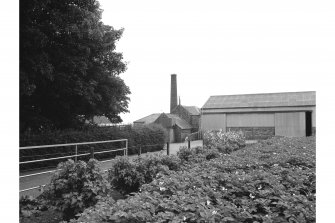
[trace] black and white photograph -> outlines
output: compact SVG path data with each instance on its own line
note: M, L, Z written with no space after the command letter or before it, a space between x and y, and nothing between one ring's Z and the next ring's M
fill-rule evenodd
M332 166L334 155L333 131L335 56L335 6L330 2L322 1L208 0L155 1L105 0L20 0L3 7L2 27L6 33L1 44L3 72L1 83L3 109L1 129L3 141L2 184L4 197L2 210L9 210L3 222L38 223L176 222L231 223L297 223L332 222L334 170Z

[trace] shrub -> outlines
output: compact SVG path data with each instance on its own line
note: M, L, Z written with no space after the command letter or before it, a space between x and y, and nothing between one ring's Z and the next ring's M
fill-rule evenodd
M124 194L127 194L138 190L138 189L144 182L143 176L140 174L138 172L135 164L130 161L127 157L117 157L112 161L113 163L112 167L108 170L108 180L112 186L114 188Z
M204 146L211 148L217 148L221 153L225 153L228 154L232 152L240 149L244 147L245 147L245 137L244 137L242 132L234 132L230 131L225 133L222 129L218 131L211 130L213 131L206 131L204 134L203 138Z
M204 222L315 222L315 162L311 162L309 157L315 158L315 143L310 146L307 139L289 139L285 138L273 140L269 149L268 144L259 144L239 150L230 154L223 154L219 158L197 163L190 163L190 168L175 172L171 171L160 174L150 183L142 186L141 191L126 199L115 202L111 201L101 201L95 206L84 211L76 222ZM289 162L291 154L301 154L299 162ZM275 158L262 159L261 157L271 153ZM287 157L286 150L292 150ZM203 151L199 147L198 151ZM309 167L305 164L309 162ZM200 152L199 155L205 154Z
M128 139L128 154L130 155L138 153L139 145L142 145L142 153L162 150L164 147L166 132L164 128L158 125L144 125L144 126L129 128L122 130L112 127L92 127L81 131L77 130L72 130L56 131L37 135L29 134L20 134L20 146L48 145L52 144L75 143L80 142L99 141L121 139ZM64 156L74 155L74 147L58 147L56 148L33 149L25 150L20 150L20 161L26 161L34 159L40 159ZM109 143L78 146L78 153L88 153L92 147L96 151L108 150L120 148L125 146L125 142L118 142L116 143ZM20 171L24 170L47 167L56 167L60 160L52 160L41 162L24 164L20 165ZM99 154L94 155L96 159L112 158L117 155L121 155L123 151L118 151L118 152ZM77 158L88 161L89 156Z
M75 217L75 215L81 212L86 208L96 204L101 196L107 196L110 191L110 185L103 177L103 173L100 169L97 160L92 159L87 163L81 161L75 162L72 160L58 164L59 171L55 172L50 182L47 186L41 197L48 201L51 205L55 206L58 210L62 211L64 220L68 220Z
M177 155L181 160L186 161L195 162L199 162L216 158L220 157L220 152L216 149L212 148L210 149L206 147L204 147L198 146L193 148L189 148L185 146L182 146L177 153Z
M30 196L29 196L25 195L27 196L22 196L19 201L20 215L20 216L24 217L28 217L37 213L39 213L44 210L49 208L44 204L43 200L39 200Z
M163 173L169 170L178 170L180 167L180 159L175 156L159 155L150 155L145 157L141 157L135 158L132 162L126 157L118 157L112 161L113 163L112 167L108 170L108 179L112 186L119 191L124 194L128 194L139 190L140 186L146 183L150 183L157 174L161 172Z

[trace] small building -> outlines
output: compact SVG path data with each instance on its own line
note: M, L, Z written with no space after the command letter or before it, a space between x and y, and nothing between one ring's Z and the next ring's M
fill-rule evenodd
M192 131L191 131L193 127L188 122L177 115L175 114L168 114L162 113L155 122L156 124L160 124L162 126L167 130L168 134L168 141L171 142L180 142L184 141L187 136L190 135Z
M199 131L200 115L201 113L199 108L195 106L187 106L181 105L180 100L178 105L177 96L177 79L176 74L171 74L171 84L170 107L170 113L155 113L140 119L133 122L135 126L154 123L162 125L167 131L169 136L169 142L180 142L184 141L186 137L192 133Z
M247 139L265 139L274 136L281 136L298 137L315 135L316 124L315 120L316 104L316 91L310 91L306 92L291 92L277 93L255 94L227 95L211 96L201 109L201 130L217 130L222 129L225 131L243 131Z

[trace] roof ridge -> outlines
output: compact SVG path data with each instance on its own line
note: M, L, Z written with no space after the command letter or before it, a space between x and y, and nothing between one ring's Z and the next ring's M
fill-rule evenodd
M249 95L263 95L276 94L280 94L295 93L316 93L316 91L299 91L295 92L279 92L263 93L253 93L237 94L233 94L217 95L211 95L210 97L226 96L234 96Z

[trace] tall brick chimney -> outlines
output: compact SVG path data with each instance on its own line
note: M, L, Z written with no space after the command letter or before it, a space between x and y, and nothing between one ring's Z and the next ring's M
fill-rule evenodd
M176 74L171 74L171 89L170 106L170 112L171 114L173 110L176 106L177 108L178 103L177 96L177 79Z

